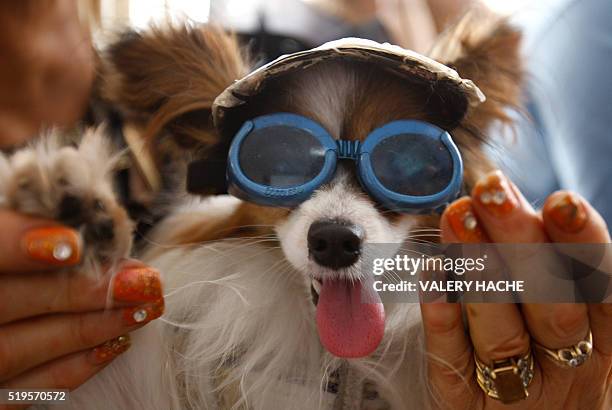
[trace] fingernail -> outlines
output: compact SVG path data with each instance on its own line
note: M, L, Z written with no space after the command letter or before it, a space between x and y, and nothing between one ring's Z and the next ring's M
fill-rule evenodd
M94 364L103 364L108 362L124 352L129 349L131 342L129 335L125 334L114 339L108 341L94 348L91 353L92 360Z
M583 229L587 221L587 211L578 195L568 192L556 196L546 204L544 211L551 219L556 226L561 230L567 233L576 233Z
M518 207L518 201L514 194L506 177L500 171L496 171L489 174L477 182L472 196L489 212L493 215L499 217L503 217L509 214Z
M158 300L162 295L162 287L158 271L148 267L138 267L126 269L117 274L114 279L113 288L113 298L118 301L133 302L150 302Z
M466 197L458 200L454 202L446 209L445 214L454 233L460 241L468 243L477 243L485 241L485 235L479 224L472 207L471 199Z
M22 239L23 245L27 254L31 259L49 264L61 266L68 266L77 264L80 260L81 239L77 232L70 229L59 227L49 227L45 228L36 228L26 232Z
M163 314L165 305L163 297L152 303L134 307L124 308L123 313L124 323L129 326L136 325L143 325L159 317Z

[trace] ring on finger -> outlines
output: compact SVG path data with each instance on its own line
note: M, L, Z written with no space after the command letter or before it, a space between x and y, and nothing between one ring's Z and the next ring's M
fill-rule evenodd
M478 385L489 397L502 401L504 403L510 403L525 399L528 395L527 389L533 380L534 372L534 361L531 348L525 354L495 361L490 366L481 361L474 352L474 358L476 366L476 373Z
M559 366L567 368L577 368L586 362L591 357L593 346L592 333L590 330L586 338L571 346L558 349L551 349L535 342L535 347L544 352L546 356Z

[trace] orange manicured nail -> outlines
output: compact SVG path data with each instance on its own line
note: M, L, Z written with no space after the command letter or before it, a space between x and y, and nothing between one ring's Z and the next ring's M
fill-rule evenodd
M124 321L128 326L141 324L145 324L159 317L163 314L165 305L163 297L153 303L145 305L134 307L125 308L123 311L123 315Z
M139 267L135 268L129 268L122 271L116 275L113 285L113 298L118 301L133 302L150 302L155 301L162 296L162 287L158 271L148 267Z
M108 341L94 348L91 354L94 364L103 364L110 361L122 353L126 351L130 347L131 343L130 337L126 334L118 337L114 339Z
M551 200L547 202L544 208L544 213L547 214L557 227L563 231L569 233L577 233L585 226L588 217L587 212L580 198L574 194L569 192L565 192L556 196Z
M481 204L493 215L498 217L502 217L509 214L518 207L518 201L513 192L506 178L499 170L489 174L476 183L472 196Z
M35 228L25 233L22 240L23 246L28 256L33 259L42 262L54 265L63 266L68 266L77 264L80 260L81 254L81 240L79 234L73 230L61 227L49 227L45 228Z
M464 197L454 202L446 209L445 214L454 233L460 241L468 243L477 243L486 241L486 236L484 232L480 227L473 210L471 200L469 197Z

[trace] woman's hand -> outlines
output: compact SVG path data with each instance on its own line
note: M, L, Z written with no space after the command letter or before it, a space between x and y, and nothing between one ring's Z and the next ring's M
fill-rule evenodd
M428 362L429 379L436 396L434 401L439 408L462 409L607 409L611 408L612 352L612 304L466 304L469 333L465 331L462 316L462 307L458 304L436 303L421 305L424 325L427 351L433 359ZM603 219L585 200L573 193L563 191L552 194L546 201L541 213L534 210L514 185L501 172L495 172L479 181L469 197L461 198L449 206L441 219L442 241L448 243L493 242L524 243L564 242L571 243L611 243L610 235ZM590 329L593 336L593 355L577 368L561 367L540 348L533 349L535 364L535 375L528 389L529 397L507 405L486 395L476 382L475 354L485 365L492 366L493 362L523 355L536 343L553 350L572 346L587 338ZM501 386L502 394L509 394L512 389Z
M75 389L129 347L129 333L161 315L164 305L160 280L157 271L132 261L125 263L114 277L109 272L100 278L79 268L73 271L65 268L78 264L81 251L80 238L76 232L52 222L25 217L10 211L0 210L0 311L0 388L43 389Z

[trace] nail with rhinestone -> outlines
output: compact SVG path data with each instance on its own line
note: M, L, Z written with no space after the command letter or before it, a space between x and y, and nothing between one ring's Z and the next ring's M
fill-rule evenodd
M465 214L464 223L464 227L468 230L474 230L477 226L477 221L475 217L470 213Z
M164 311L164 298L160 298L153 303L140 306L124 308L123 313L124 321L128 326L145 324L161 316Z
M108 341L94 348L90 355L93 363L97 365L106 363L112 360L119 355L126 351L130 347L131 343L130 337L126 334L118 337L114 339Z
M497 205L501 205L505 202L506 198L506 195L504 191L495 191L492 198L493 203Z
M54 247L53 252L53 257L58 261L63 261L67 260L72 256L73 252L71 245L67 243L59 243Z
M61 227L48 227L46 228L35 228L25 233L22 240L22 245L26 253L31 259L57 266L71 266L76 264L80 261L81 241L79 234L70 229Z
M136 310L132 315L132 319L133 318L135 322L140 323L145 321L148 315L147 310L145 309L138 309L140 310Z
M468 197L464 197L454 202L448 206L444 214L453 232L459 241L466 243L474 243L485 242L486 237L479 225L472 207L472 200Z
M483 178L475 185L472 196L488 211L495 216L504 216L512 212L519 204L517 199L510 186L509 182L500 171L496 171Z
M485 191L480 194L480 200L483 204L487 204L491 203L492 198L492 194L488 191Z

